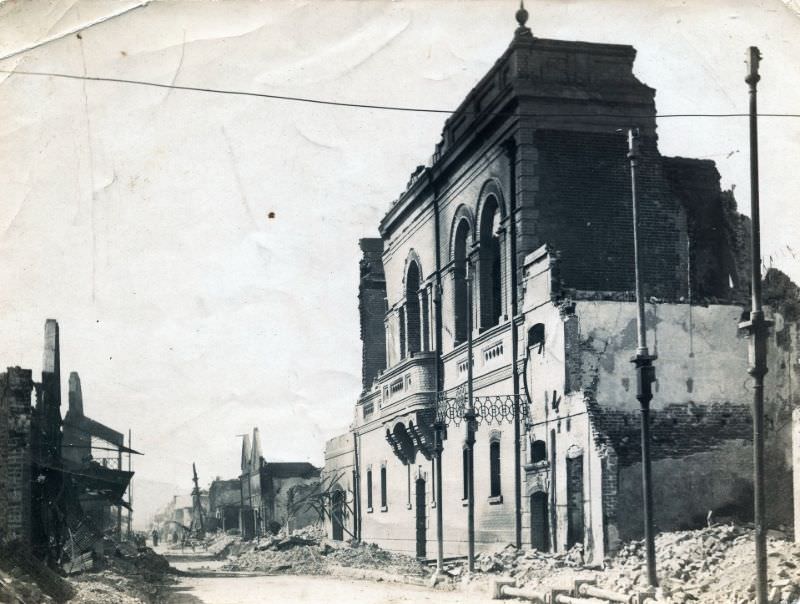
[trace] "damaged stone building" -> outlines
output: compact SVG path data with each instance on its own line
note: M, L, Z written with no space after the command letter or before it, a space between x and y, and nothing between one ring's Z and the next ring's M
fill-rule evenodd
M377 226L381 237L361 240L359 306L361 322L363 388L350 431L326 444L324 478L334 482L329 529L335 539L350 534L389 549L431 556L436 552L436 506L443 506L444 555L465 555L467 548L465 423L449 425L442 460L443 498L436 501L432 427L438 397L455 398L468 379L467 328L472 325L474 395L492 403L481 407L474 451L476 541L478 550L503 542L555 552L581 544L588 560L599 562L622 541L642 536L639 413L632 357L636 348L630 170L625 129L638 128L642 137L638 176L642 265L649 340L658 356L652 416L652 447L656 529L671 530L704 524L708 513L744 518L751 514L751 422L746 339L737 328L747 305L749 220L738 213L731 193L720 189L720 177L712 161L661 156L658 150L654 90L634 76L635 49L630 46L535 38L521 9L512 43L446 122L431 160L413 172L406 188ZM797 371L797 323L786 320L770 339L767 408L771 418L789 417ZM790 430L778 437L776 429L768 439L771 476L790 479ZM773 501L773 522L791 523L791 490L786 505ZM510 416L503 400L524 400L525 412Z
M85 416L79 377L73 371L69 381L69 409L62 422L59 326L55 320L49 318L45 324L44 351L41 382L34 382L31 370L11 366L0 377L0 478L0 542L13 541L30 548L37 557L52 564L91 550L102 541L104 535L121 535L122 508L129 506L124 497L133 473L122 469L122 454L136 452L124 446L124 437L119 433Z
M321 470L307 462L268 462L263 458L258 427L254 428L252 436L244 435L242 444L240 485L242 502L240 524L243 537L247 539L261 535L280 527L285 527L292 530L304 527L319 520L319 515L314 508L303 503L304 498L309 495L318 487Z

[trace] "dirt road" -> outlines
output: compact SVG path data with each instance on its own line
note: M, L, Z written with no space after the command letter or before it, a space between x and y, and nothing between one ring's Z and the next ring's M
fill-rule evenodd
M361 604L454 603L477 604L487 604L491 601L487 595L438 591L412 586L364 581L338 579L331 577L314 577L278 575L274 576L246 576L234 577L224 576L182 577L179 584L173 588L168 600L168 604L252 604L279 603L347 604L354 602Z

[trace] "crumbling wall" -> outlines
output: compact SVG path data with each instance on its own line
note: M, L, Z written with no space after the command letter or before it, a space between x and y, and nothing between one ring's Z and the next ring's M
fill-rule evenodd
M723 193L720 188L720 176L713 161L682 158L663 158L665 173L671 189L680 202L687 215L690 239L689 248L689 260L691 264L691 295L693 300L718 299L725 300L746 298L749 284L748 268L749 264L739 253L746 248L745 240L749 237L731 192Z
M747 373L748 340L737 330L741 307L725 305L702 307L672 304L648 305L648 344L659 357L655 362L657 380L651 405L651 437L657 524L660 530L686 529L704 523L708 511L745 519L752 515L752 454L751 381ZM573 346L581 349L580 361L569 381L588 398L597 446L611 446L617 457L617 486L606 485L603 497L616 500L616 511L606 508L606 516L622 519L617 526L620 538L634 538L641 535L640 405L636 399L636 376L630 360L636 349L635 305L626 303L578 302L576 312L580 329L572 331ZM771 334L768 356L770 370L765 381L767 477L771 494L767 514L771 526L791 525L791 491L789 485L790 443L789 417L794 399L792 381L797 379L791 352L782 351L776 343L783 336L779 332ZM703 485L702 492L687 498L679 495L692 485ZM783 326L794 334L795 324Z
M558 270L562 289L598 292L630 292L634 290L630 172L626 138L620 134L539 130L535 134L540 180L535 202L538 213L535 227L539 244L550 244L559 255ZM655 138L643 137L637 180L641 206L640 229L642 275L648 294L675 301L687 293L686 216L670 191L661 170L661 158L656 147Z
M5 374L0 374L0 457L2 463L0 467L0 541L17 540L29 545L31 541L32 502L31 497L31 397L33 386L31 370L10 366Z
M359 310L362 347L362 389L367 391L380 371L386 368L386 334L384 324L386 308L386 285L382 260L383 242L380 238L360 239L359 244L363 254L360 264L359 300Z

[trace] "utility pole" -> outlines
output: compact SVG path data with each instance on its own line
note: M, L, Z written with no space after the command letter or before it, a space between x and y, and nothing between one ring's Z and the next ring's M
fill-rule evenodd
M658 357L649 354L646 338L646 324L641 274L638 223L639 206L636 183L636 169L639 156L639 130L634 128L628 131L629 151L627 155L630 161L633 223L635 289L637 309L637 351L631 362L635 365L637 376L637 398L640 404L641 418L642 491L643 497L644 530L645 540L648 581L651 587L658 587L658 581L656 572L653 519L652 485L650 451L650 403L652 399L652 384L655 379L655 369L652 362Z
M749 339L749 373L753 378L753 435L754 491L755 548L756 560L756 592L758 604L767 604L767 568L764 475L764 377L767 372L767 335L771 322L764 319L761 296L761 266L759 200L757 111L757 84L760 79L758 71L761 57L758 47L749 47L747 54L748 71L745 81L749 87L749 128L751 196L751 308L749 320L739 324L739 328L747 332Z
M468 537L468 571L473 574L475 568L475 541L474 518L474 467L475 417L473 393L473 369L472 365L473 353L473 295L471 263L467 258L465 279L467 287L467 369L467 404L465 413L467 458L468 515L467 521Z
M195 463L193 461L193 481L194 485L193 492L193 507L194 505L191 527L193 530L199 524L199 529L197 529L198 537L203 539L205 535L205 528L204 515L200 493Z
M132 491L132 476L128 484L128 503L129 507L127 517L128 515L127 530L128 538L131 539L132 521L133 500ZM132 432L129 428L128 439L128 472L130 473L132 469Z

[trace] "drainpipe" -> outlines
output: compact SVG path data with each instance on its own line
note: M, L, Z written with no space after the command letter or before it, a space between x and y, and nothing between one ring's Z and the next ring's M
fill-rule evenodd
M518 307L516 225L516 145L514 140L510 139L507 143L506 148L510 164L510 180L509 211L510 219L509 231L510 241L511 305L511 319L512 369L514 404L514 473L515 495L515 544L518 550L522 548L522 525L521 444L520 408L519 397L520 392L518 366L517 362L519 342L516 320L519 311Z

